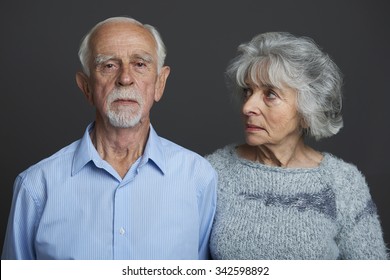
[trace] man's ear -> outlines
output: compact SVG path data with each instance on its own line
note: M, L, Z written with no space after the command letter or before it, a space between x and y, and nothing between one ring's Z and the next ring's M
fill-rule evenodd
M92 94L89 85L89 77L85 74L82 72L77 72L76 75L76 81L78 86L83 93L86 98L91 105L94 105L93 100Z
M170 67L166 66L163 66L161 69L159 74L157 78L156 85L154 100L156 102L158 102L161 98L164 92L165 87L167 79L170 73Z

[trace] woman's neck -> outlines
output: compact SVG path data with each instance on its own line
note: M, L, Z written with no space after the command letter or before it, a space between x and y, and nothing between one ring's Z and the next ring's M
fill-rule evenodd
M266 165L273 166L283 167L288 168L306 168L317 167L322 160L323 156L320 152L316 151L304 143L303 138L301 138L293 145L268 145L250 146L247 144L242 145L238 147L238 152L239 156L252 161L259 162Z

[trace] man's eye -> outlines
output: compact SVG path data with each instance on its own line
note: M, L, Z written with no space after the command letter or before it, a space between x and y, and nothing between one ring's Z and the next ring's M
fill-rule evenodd
M143 62L136 62L135 65L136 67L141 68L146 67L146 64Z
M105 70L103 71L112 71L110 72L117 70L118 68L118 66L116 64L112 63L109 63L105 64L103 69Z
M118 66L114 63L105 63L98 65L97 68L98 71L104 73L110 73L115 72L118 68Z

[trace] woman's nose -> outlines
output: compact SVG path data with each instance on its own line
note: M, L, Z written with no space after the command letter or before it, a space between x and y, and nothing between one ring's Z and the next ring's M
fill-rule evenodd
M261 113L260 106L261 101L260 94L256 93L253 93L253 94L246 98L246 99L243 104L242 108L242 112L243 114L248 116L253 115L257 115Z

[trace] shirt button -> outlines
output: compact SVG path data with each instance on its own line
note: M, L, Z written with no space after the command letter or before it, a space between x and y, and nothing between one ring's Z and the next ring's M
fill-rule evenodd
M122 226L119 231L120 235L124 235L125 234L125 230Z

